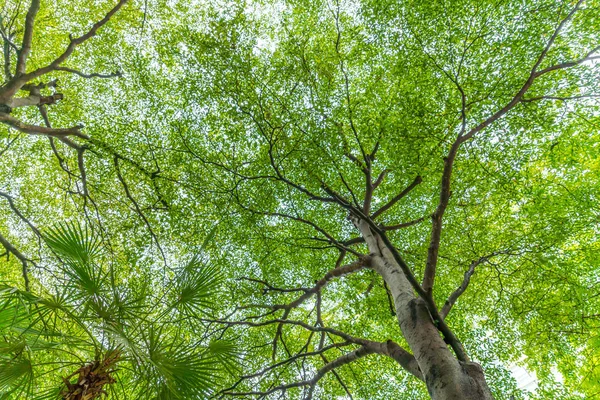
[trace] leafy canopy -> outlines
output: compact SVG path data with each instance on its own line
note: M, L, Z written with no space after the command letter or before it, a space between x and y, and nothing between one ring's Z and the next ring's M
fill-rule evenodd
M238 311L230 317L239 321L258 313L248 305L288 304L300 293L280 293L247 278L263 281L276 288L309 288L335 266L339 255L324 232L342 242L357 237L344 209L314 201L288 182L322 195L324 185L349 199L365 197L364 175L354 159L378 147L372 171L386 176L371 200L376 211L421 175L422 183L375 220L384 226L411 225L388 233L419 279L423 276L431 226L429 217L438 203L445 156L460 128L475 126L511 101L526 81L555 28L576 5L571 1L380 1L343 2L294 0L242 2L143 2L127 5L93 40L76 50L68 65L87 71L122 71L123 77L109 80L91 79L55 70L65 99L47 108L54 126L85 125L86 198L77 152L61 141L28 135L3 127L0 132L5 148L0 158L1 207L0 233L29 259L32 292L23 291L22 263L14 256L0 264L5 282L0 323L5 333L0 384L17 398L22 391L53 392L79 365L118 347L127 366L116 373L125 384L109 386L117 398L135 398L151 383L154 397L208 392L217 378L223 387L237 380L222 374L224 368L235 374L233 345L203 338L207 309ZM599 302L598 194L600 190L598 60L599 2L590 0L582 3L548 50L539 70L566 63L575 64L541 75L513 109L480 131L461 148L454 165L451 194L440 245L435 297L440 306L459 285L472 262L486 256L447 319L474 359L481 362L497 399L524 397L508 369L517 362L536 374L540 385L532 397L590 398L598 393L600 346L597 333ZM322 323L358 337L403 343L382 279L367 269L330 282L320 295ZM317 389L322 398L346 395L346 389L360 398L426 397L425 386L382 357L368 357L325 376ZM83 29L113 6L113 2L68 2L42 3L32 44L31 68L48 64L68 43L68 33ZM284 328L276 351L270 346L278 333L276 323L261 328L226 328L245 350L245 370L258 371L293 354L318 350L320 337L298 326ZM319 356L288 363L248 383L246 388L260 390L309 376L325 363ZM16 38L21 38L26 10L6 1L3 22L15 17ZM313 323L316 317L316 295L286 317ZM337 338L325 337L328 359L342 355ZM41 123L37 108L15 111L20 118ZM66 222L38 237L35 227L51 228L58 221L86 221L86 226ZM213 287L223 279L227 290L214 301ZM190 259L189 254L201 254L178 269L171 260Z

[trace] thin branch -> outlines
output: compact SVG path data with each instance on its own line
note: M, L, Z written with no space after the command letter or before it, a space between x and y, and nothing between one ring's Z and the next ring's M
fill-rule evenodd
M265 306L263 307L271 308L277 310L282 309L289 310L293 308L297 308L299 306L312 296L319 292L332 280L338 278L360 271L369 265L369 258L367 255L352 263L332 269L325 274L323 278L316 282L312 288L308 289L299 289L305 292L295 300L287 304L280 304Z
M363 159L367 162L368 157L360 140L359 134L354 122L351 97L350 96L350 84L348 74L345 67L343 58L340 49L341 39L340 16L340 5L338 0L336 11L334 12L335 26L337 35L335 45L335 49L339 62L340 70L344 78L345 99L347 104L348 120L351 130L361 152Z
M276 368L290 363L296 360L301 358L305 358L321 354L331 349L344 347L352 344L348 342L341 342L335 343L325 346L318 350L310 352L305 352L299 353L280 362L276 363L257 372L251 374L240 376L240 382L233 385L229 388L222 391L224 392L231 391L236 387L244 380L263 376L267 373Z
M25 290L30 292L30 281L28 275L28 263L30 260L28 259L17 249L3 236L0 233L0 244L2 244L6 250L6 251L11 253L21 261L22 267L22 274L24 281Z
M123 187L127 197L132 203L136 212L145 224L148 229L151 236L158 247L166 267L167 264L166 257L157 237L152 228L148 220L140 208L137 202L133 197L130 192L129 187L122 175L120 170L119 163L119 158L114 155L113 160L117 176Z
M4 29L0 20L0 35L2 36L3 42L4 69L4 73L6 80L11 80L13 77L11 69L11 50L18 52L18 49L11 40L11 38L5 34Z
M269 293L269 291L285 293L290 293L302 291L306 292L311 289L307 288L294 288L288 289L276 287L263 280L258 279L254 278L245 277L241 277L236 280L245 280L251 282L259 283L265 286L263 289L263 294Z
M425 220L426 217L424 216L405 223L398 224L394 225L384 226L381 228L385 231L397 230L415 225Z
M14 96L16 92L22 88L27 83L48 73L57 69L65 61L71 56L76 47L80 45L89 39L96 35L97 31L109 21L115 15L129 0L120 0L101 20L97 22L90 28L88 32L76 38L70 37L70 43L62 54L49 64L45 66L28 73L24 73L16 76L4 86L0 92L0 98L4 101ZM31 3L39 3L39 0L35 0Z
M12 145L19 137L19 135L16 135L12 140L8 141L7 145L3 148L5 149L0 150L0 156L1 156L6 152L9 150Z
M375 212L371 217L374 220L379 216L392 207L400 200L413 190L416 186L422 182L422 176L417 176L411 184L400 193L389 201L388 203L384 205Z
M319 293L329 282L335 278L339 278L358 271L364 268L368 265L368 257L362 257L353 263L341 267L337 267L327 272L323 278L315 283L313 287L309 289L299 289L305 292L295 300L287 304L264 305L260 305L261 308L267 308L275 311L283 309L284 313L281 319L286 320L289 315L291 310L299 306L312 296ZM279 323L277 328L273 343L272 359L275 359L278 341L281 337L282 333L283 323ZM256 307L259 305L247 305L242 308L249 308ZM269 287L273 288L270 284Z
M259 396L264 397L270 394L280 391L286 391L289 389L309 386L309 391L306 398L311 399L315 387L319 380L329 372L344 365L348 364L361 358L373 353L375 351L365 346L359 348L332 361L317 371L317 372L311 379L278 386L274 387L267 391L230 392L222 393L231 396Z
M475 272L475 268L481 264L487 262L491 258L497 255L503 254L507 254L509 251L498 251L485 256L483 256L476 260L472 261L468 269L464 274L463 280L459 287L454 291L452 292L444 304L440 312L440 316L445 319L456 302L459 297L465 292L470 282L471 278Z
M523 98L522 97L521 102L525 103L543 100L548 100L565 101L582 99L587 98L600 98L600 94L589 94L587 95L582 95L562 97L558 96L540 96L528 98Z
M252 209L243 205L237 195L236 196L237 202L242 208L252 213L261 215L284 218L303 223L312 227L323 235L331 244L335 245L338 249L347 251L359 257L363 255L362 254L354 250L347 247L338 241L330 234L322 228L313 222L309 220L284 213L260 211Z
M384 169L379 175L376 180L373 184L373 189L376 189L383 181L389 172L389 170L388 169Z
M365 242L365 239L362 237L356 237L343 242L340 242L345 246L350 246L356 244L360 244Z
M42 234L41 233L35 225L21 213L19 209L15 206L14 202L14 198L7 193L0 191L0 196L5 198L8 202L11 209L23 222L25 222L38 237L38 238L42 238Z
M83 192L83 196L86 198L89 197L87 186L87 182L85 166L84 161L84 153L86 149L87 148L83 146L79 146L81 147L77 150L78 166L80 172Z
M60 71L62 71L72 73L84 78L88 79L93 78L102 78L107 79L117 77L121 77L122 73L119 71L117 71L113 73L105 74L95 73L87 74L72 68L71 68L59 66L55 68L55 70Z

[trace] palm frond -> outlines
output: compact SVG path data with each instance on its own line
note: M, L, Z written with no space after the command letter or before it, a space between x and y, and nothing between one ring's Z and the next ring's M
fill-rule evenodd
M203 357L197 348L182 345L169 349L161 349L161 351L153 353L152 362L160 378L159 382L170 392L171 398L180 399L187 399L200 398L208 395L216 384L219 374L219 370L218 366L214 360L208 357Z
M181 311L190 315L195 316L199 313L204 313L214 308L214 297L218 292L222 283L224 278L222 273L214 266L206 265L200 262L198 257L194 256L184 267L177 279L175 307Z
M31 380L33 372L30 360L21 356L6 360L7 359L0 360L0 393L5 392L11 392L20 386L24 386Z
M205 357L214 358L221 368L231 375L236 375L240 370L242 355L235 343L228 340L213 340L208 345L204 354Z
M87 295L96 295L100 293L104 285L104 278L106 277L102 270L93 260L100 254L100 241L92 231L87 228L75 223L65 223L56 225L45 233L44 238L49 247L65 262L65 266L64 271L73 283Z
M100 241L93 231L76 223L59 223L45 232L44 238L49 247L60 256L76 262L88 263L93 257L99 254L100 250Z

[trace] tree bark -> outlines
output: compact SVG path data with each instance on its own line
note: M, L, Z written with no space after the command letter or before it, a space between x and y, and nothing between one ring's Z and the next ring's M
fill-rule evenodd
M395 311L401 331L415 357L425 380L429 394L433 400L492 400L493 398L485 379L481 366L473 362L461 362L453 354L441 336L431 317L424 300L415 296L411 286L389 250L378 236L373 233L365 221L361 221L356 224L367 244L372 258L371 267L382 276L389 287L393 296Z

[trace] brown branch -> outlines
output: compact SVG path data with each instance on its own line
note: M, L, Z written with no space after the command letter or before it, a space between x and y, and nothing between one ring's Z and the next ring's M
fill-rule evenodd
M157 246L162 256L165 265L167 264L166 257L156 235L153 230L148 220L142 211L137 202L133 197L126 182L121 173L119 165L119 158L116 156L114 156L113 160L118 178L124 189L125 193L127 197L132 203L136 212L145 224L148 229L152 239L153 239Z
M343 262L345 258L347 253L346 250L340 249L342 250L339 250L340 253L337 260L336 259L335 268L337 268L341 267L342 263Z
M19 209L15 206L13 197L7 193L0 191L0 197L4 197L8 202L11 209L19 218L20 219L27 224L36 235L38 238L42 238L42 234L41 233L33 223L22 214Z
M587 98L599 98L600 94L589 94L587 95L582 95L562 97L558 96L540 96L529 98L523 98L522 97L521 102L525 103L527 102L531 102L543 100L553 100L562 101L575 100Z
M18 52L18 48L12 43L11 38L4 33L4 28L0 21L0 35L2 36L3 42L4 69L4 73L6 80L11 80L13 77L11 69L11 48Z
M88 79L95 78L102 78L107 79L117 77L121 77L122 73L119 71L117 71L113 73L105 74L95 73L87 74L72 68L59 66L54 69L57 71L62 71L72 73L84 78Z
M153 171L149 170L139 163L115 150L107 144L94 138L90 138L88 142L89 150L94 151L98 148L103 150L132 166L149 178L152 183L153 189L159 201L168 209L168 204L162 193L159 191L158 179L162 178L159 170ZM62 138L61 141L65 142Z
M0 112L0 122L7 124L16 130L31 135L38 135L61 138L67 136L73 136L88 140L90 137L84 134L79 130L83 127L79 125L69 128L49 128L40 126L25 124L8 114Z
M389 170L388 169L384 169L379 175L376 180L373 184L373 189L376 189L383 181L389 172Z
M356 244L364 243L365 241L363 237L356 237L343 242L341 242L344 246L348 246Z
M16 135L12 140L8 141L7 145L1 150L0 151L0 156L1 156L6 152L9 150L12 145L19 137L19 135Z
M22 274L24 281L25 290L30 292L30 283L28 275L28 263L30 260L28 259L17 249L3 236L0 233L0 244L3 245L7 252L11 253L21 261L22 265Z
M120 0L102 19L94 24L87 33L76 38L70 37L70 43L62 54L49 64L45 66L28 73L24 73L16 76L4 86L0 92L0 101L6 101L14 96L16 92L22 88L25 84L50 72L56 70L65 60L69 58L77 46L83 43L95 35L100 28L105 25L120 8L128 2L128 0ZM34 3L39 3L39 0L34 0Z
M264 305L248 305L241 308L250 308L254 307L267 308L273 311L284 310L284 313L281 319L286 320L289 315L291 310L299 306L312 296L319 293L329 282L335 278L339 278L358 271L364 268L368 265L368 257L362 257L353 263L341 267L337 267L327 272L323 278L315 283L313 287L309 289L294 289L294 291L304 291L304 293L295 300L286 304ZM273 341L273 345L272 358L275 359L278 340L281 338L283 323L279 323ZM275 290L282 291L290 291L292 290L279 289L267 284L264 281L254 280L267 285Z
M17 76L25 74L26 70L26 65L27 59L31 50L31 44L33 36L33 30L36 16L39 10L40 6L40 0L32 0L31 4L28 10L25 20L25 29L21 48L18 52L18 55L16 67L16 74Z
M277 176L277 180L278 180L294 188L307 195L312 200L317 200L323 202L334 202L334 199L328 198L314 194L310 191L304 187L293 182L283 176L279 169L276 165L274 161L271 161L272 166Z
M5 28L0 22L0 35L8 48L11 48L16 52L20 51L16 44L12 41L13 36L14 38L14 33L10 34L7 34L5 30L6 30L6 26Z
M285 324L282 322L278 324L274 338L272 344L272 359L275 360L277 351L278 344L278 340L282 337L283 324ZM281 320L286 320L289 315L291 308L287 308L282 316Z
M244 380L260 377L271 371L276 368L293 362L298 359L311 357L313 356L320 355L325 352L331 349L344 347L352 344L348 342L340 342L325 346L318 350L310 352L305 352L299 353L280 362L271 365L257 372L250 374L241 376L238 382L228 388L223 390L222 393L230 391L234 389Z
M353 396L351 394L349 389L342 379L341 377L336 370L332 370L331 372L342 387L348 396L349 400L353 400ZM327 364L330 362L326 356L325 354L321 353L320 356L323 361Z
M524 84L514 97L501 109L473 128L465 135L458 139L463 142L469 139L475 134L482 130L503 116L518 103L520 102L524 94L529 90L536 78L554 70L562 69L572 67L594 58L590 56L599 50L599 46L588 52L586 56L578 60L555 65L539 71L537 70L545 58L547 53L565 24L571 19L584 0L579 0L569 14L560 22L535 63L528 78Z
M266 396L278 391L285 391L292 388L303 387L310 387L306 399L311 399L315 387L319 380L329 372L344 365L348 364L370 354L378 354L385 355L393 359L407 371L420 380L423 381L423 376L414 357L403 349L393 341L390 340L385 343L366 341L359 348L336 359L328 363L318 371L311 379L293 383L281 385L262 392L258 391L239 392L223 391L223 394L231 396ZM323 349L349 345L348 341L340 344L324 347ZM293 360L289 359L277 364L280 365L287 363ZM314 354L322 354L324 351L318 351ZM255 374L250 377L256 377L259 374ZM299 357L291 357L295 359Z
M83 161L83 152L85 151L85 147L78 144L66 137L58 137L59 140L77 151L78 155L78 165L80 170L82 182L84 190L84 196L88 198L86 176ZM53 137L49 137L50 144L53 152L58 161L61 168L70 176L77 178L77 176L70 171L63 159L58 152ZM38 106L39 111L43 118L46 127L52 128L47 112L46 106L42 104Z
M498 251L485 256L483 256L476 260L472 261L468 269L464 274L463 280L459 287L454 291L452 292L444 304L440 312L441 318L445 319L449 313L459 297L465 292L470 282L471 278L475 272L475 268L481 264L487 262L491 258L497 255L503 254L507 254L509 251Z
M356 251L345 246L340 242L336 240L333 236L312 221L299 217L283 213L273 212L260 211L252 209L244 205L241 201L237 195L235 196L239 206L248 211L252 213L261 215L284 218L303 223L312 227L317 231L323 235L331 244L335 245L338 249L347 251L359 257L363 255Z
M390 311L391 316L396 316L396 311L394 305L394 303L390 289L385 280L383 280L383 283L384 289L386 293L388 302L388 306Z
M555 69L564 68L575 65L584 61L584 59L578 61L574 64L570 63L561 64L557 66L550 67L538 72L538 69L561 30L579 8L584 0L579 0L576 5L566 17L560 22L535 63L526 81L514 97L501 109L473 128L468 133L464 134L462 130L452 145L448 154L444 159L444 169L442 174L439 203L432 217L432 231L422 286L429 297L431 297L435 279L442 228L443 216L448 204L451 194L450 186L453 164L461 144L473 137L473 135L482 130L503 116L520 102L525 93L530 89L536 78ZM598 49L594 49L587 57Z
M415 225L425 220L426 217L424 216L408 222L399 224L386 226L382 226L382 229L385 231L397 230Z
M306 399L312 399L313 393L317 383L323 377L329 372L334 370L340 367L348 364L375 352L374 349L364 346L360 348L342 356L341 356L327 364L319 370L317 372L315 376L308 382L309 390Z
M383 213L389 209L394 206L394 204L400 200L413 190L416 186L422 182L421 176L417 176L412 183L399 194L396 196L386 204L377 210L371 217L374 220Z
M88 197L89 197L87 186L87 182L85 166L84 161L84 153L86 149L86 147L82 146L81 145L77 151L78 165L78 167L80 172L83 192L83 196L87 198Z
M347 342L371 348L373 352L391 357L400 364L403 368L416 377L422 380L423 378L416 361L413 355L392 341L388 341L384 343L377 342L352 336L344 332L332 328L321 326L314 326L302 321L279 319L275 319L257 322L249 321L204 320L203 321L222 324L229 326L242 326L257 327L266 326L274 324L284 324L298 326L312 332L318 332L330 334L337 336L343 339Z
M370 214L371 205L374 189L374 185L372 181L372 164L370 155L366 154L365 157L366 168L367 170L365 174L365 195L363 205L363 212L366 216Z
M57 148L56 147L53 136L48 138L49 139L50 145L54 155L59 163L59 165L69 176L74 178L78 178L75 174L70 171L66 164L64 159L59 153Z
M282 385L274 387L266 391L231 392L224 392L223 394L230 396L257 396L264 397L270 394L280 391L286 391L292 388L309 387L309 391L306 398L311 399L315 387L319 380L323 378L328 372L373 353L375 351L365 346L359 348L332 361L317 371L317 372L311 379Z
M254 278L245 277L241 277L236 280L245 280L251 282L259 283L265 286L263 289L263 295L268 293L269 291L285 293L289 293L303 291L307 291L311 289L305 288L294 288L290 289L280 288L273 286L266 281Z
M325 274L323 278L316 282L312 288L304 290L305 293L300 296L295 300L287 304L281 304L266 306L266 307L278 310L281 309L289 310L293 308L296 308L308 299L320 291L332 280L338 278L360 271L369 265L369 256L365 256L352 263L332 269Z
M105 16L105 17L93 25L89 31L80 37L72 38L66 50L48 66L40 68L28 74L27 75L27 81L37 78L57 68L70 56L76 47L96 35L97 31L111 19L114 14L118 12L120 8L128 2L128 0L120 0Z

